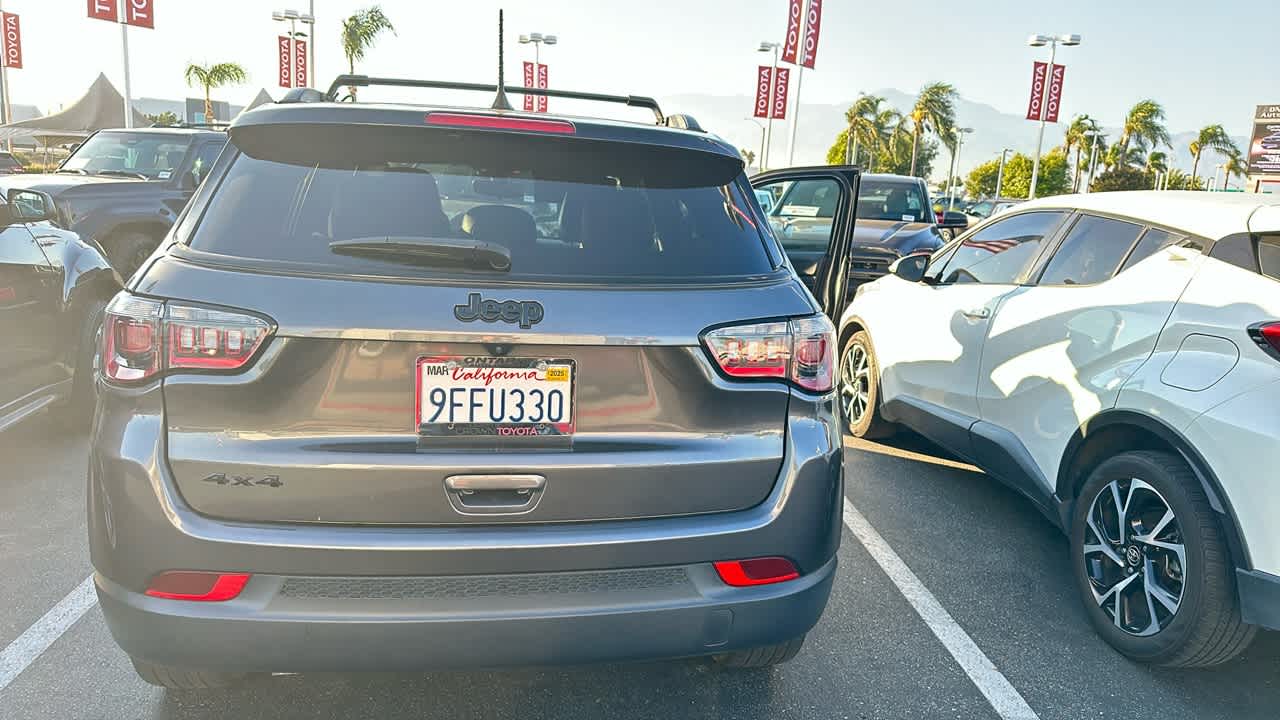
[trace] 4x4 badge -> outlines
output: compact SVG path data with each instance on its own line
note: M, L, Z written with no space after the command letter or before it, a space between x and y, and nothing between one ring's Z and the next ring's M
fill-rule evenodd
M222 486L236 486L245 487L262 486L274 488L280 487L284 484L278 475L268 475L256 480L254 476L247 476L229 475L225 473L215 473L204 477L202 481L216 484Z
M544 316L544 308L539 302L510 300L504 301L482 300L481 293L469 293L467 304L454 305L454 314L457 319L464 322L471 322L478 319L491 323L499 320L510 323L518 323L521 328L528 329L542 320Z

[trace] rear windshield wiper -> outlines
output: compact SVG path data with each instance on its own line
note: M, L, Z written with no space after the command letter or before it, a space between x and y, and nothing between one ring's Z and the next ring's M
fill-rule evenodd
M110 169L98 171L96 174L100 176L109 176L132 177L144 180L149 180L150 178L143 173L131 171Z
M467 239L396 236L385 237L364 237L329 242L329 249L336 254L364 256L388 261L430 264L458 264L499 271L508 271L511 266L511 257L508 249L500 245Z

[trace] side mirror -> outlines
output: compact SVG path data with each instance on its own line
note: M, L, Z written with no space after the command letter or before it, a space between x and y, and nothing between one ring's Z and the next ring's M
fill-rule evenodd
M930 253L916 253L902 257L889 266L889 272L898 277L908 282L915 283L919 282L923 279L930 257Z
M969 222L968 217L965 213L957 211L944 211L939 224L939 228L962 231L968 228Z
M56 209L52 197L44 192L26 189L12 189L7 192L5 210L5 224L30 223L49 221L56 219Z

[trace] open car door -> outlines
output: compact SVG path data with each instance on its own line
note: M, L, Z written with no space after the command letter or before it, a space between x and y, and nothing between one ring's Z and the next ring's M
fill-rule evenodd
M766 172L752 178L751 183L757 194L768 193L772 201L765 210L765 215L799 276L820 303L825 313L833 319L840 316L846 303L849 247L854 228L856 201L860 175L858 168L845 166L826 166L788 169Z

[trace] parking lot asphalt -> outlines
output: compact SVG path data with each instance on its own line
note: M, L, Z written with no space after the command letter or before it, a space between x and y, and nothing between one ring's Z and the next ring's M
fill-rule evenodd
M989 664L987 674L1008 683L1034 718L1274 718L1280 705L1280 633L1263 633L1243 657L1218 668L1197 671L1156 669L1131 663L1109 649L1092 631L1070 584L1065 541L1028 503L984 474L944 457L918 437L904 435L883 444L848 441L846 499L884 544L873 553L848 529L839 555L841 564L828 609L796 660L774 670L729 672L702 661L413 674L276 676L233 691L170 694L142 683L111 640L97 607L91 607L0 689L0 718L128 719L470 718L1001 718L974 678L972 656L955 651L919 613L918 587L904 594L900 572L881 567L888 547ZM84 523L85 439L40 418L0 434L0 617L0 651L13 658L13 646L28 643L31 627L89 575ZM0 655L0 686L6 669Z

